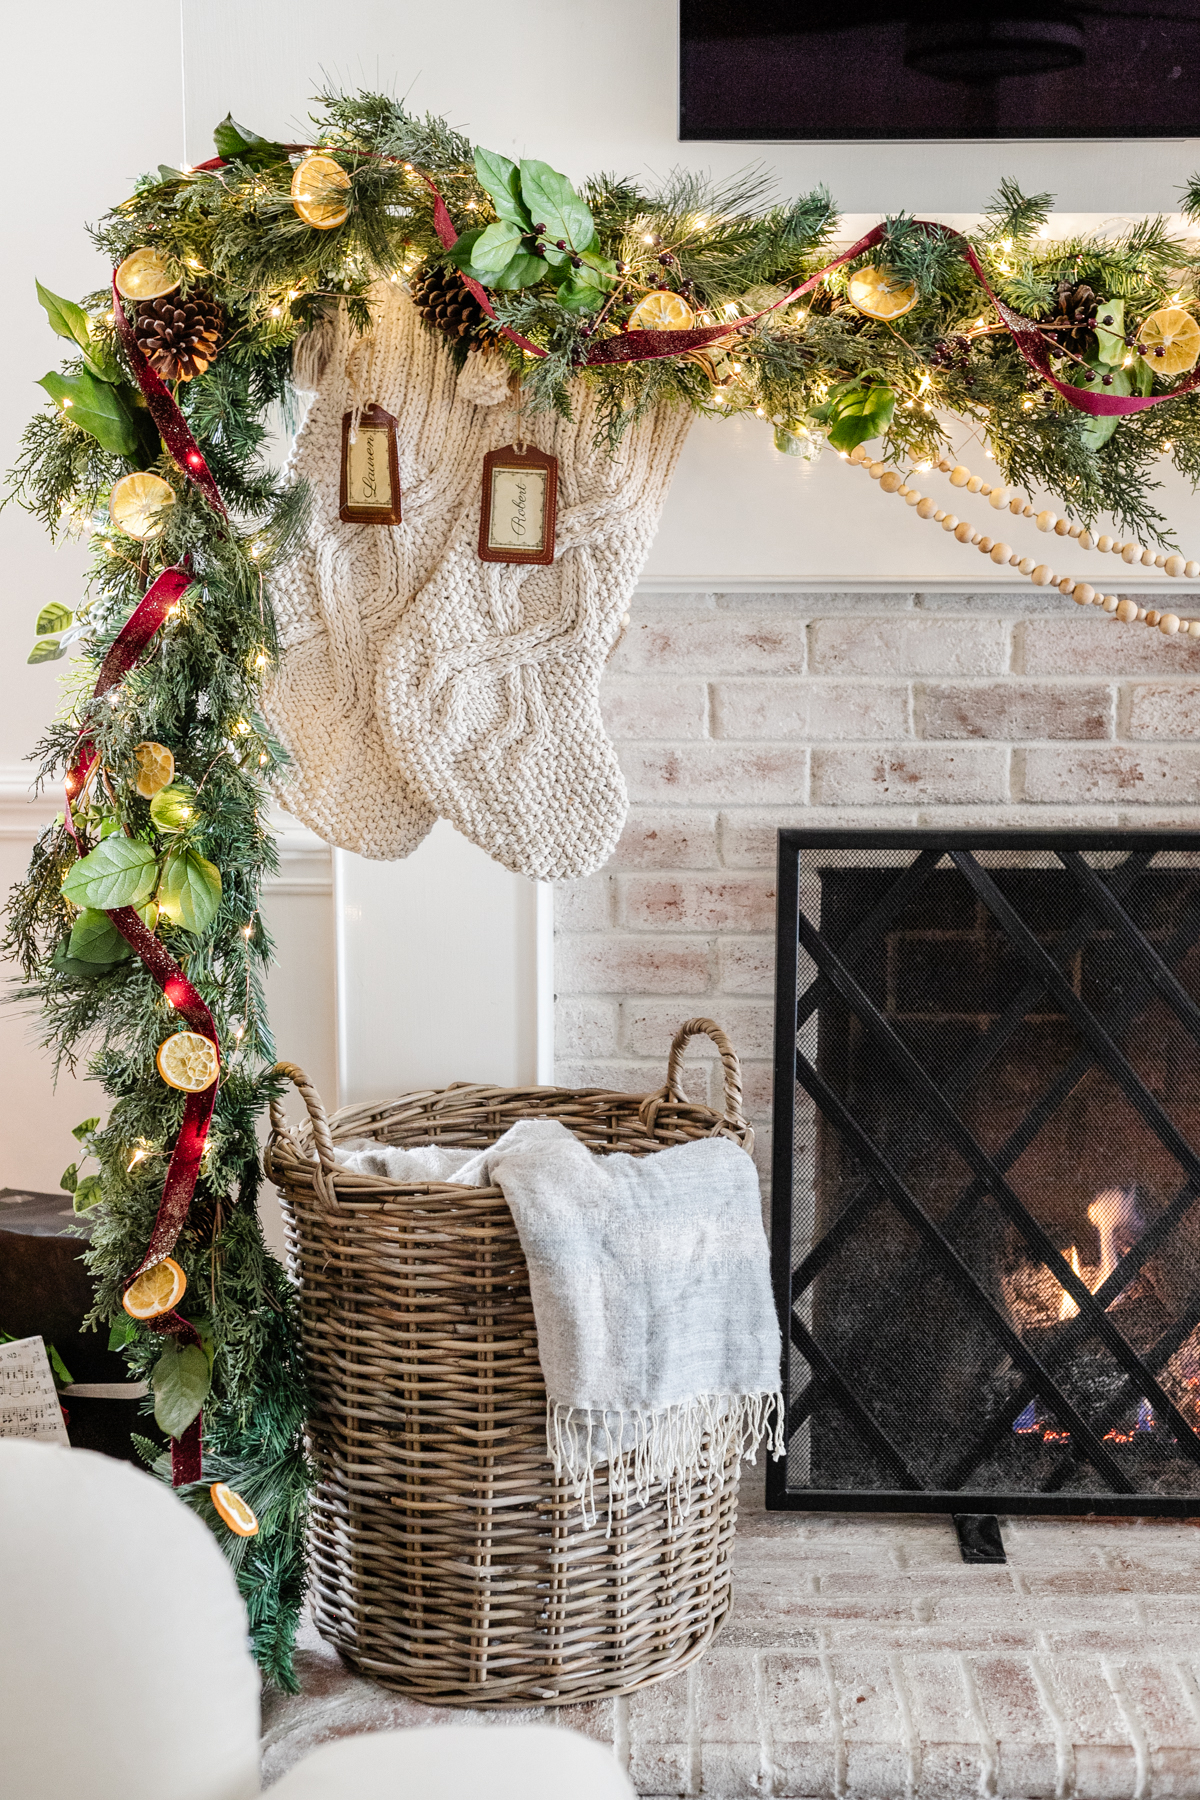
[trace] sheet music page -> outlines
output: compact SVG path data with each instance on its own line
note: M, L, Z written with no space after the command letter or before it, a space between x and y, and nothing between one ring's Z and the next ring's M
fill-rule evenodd
M0 1344L0 1436L31 1439L68 1445L69 1441L43 1340L39 1335Z

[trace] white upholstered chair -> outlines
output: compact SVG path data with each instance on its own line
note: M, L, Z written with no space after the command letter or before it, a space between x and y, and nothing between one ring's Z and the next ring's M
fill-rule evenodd
M245 1613L230 1570L207 1528L147 1473L92 1452L0 1439L0 1793L22 1800L244 1800L259 1795L259 1679L249 1653ZM537 1727L447 1726L346 1738L316 1750L271 1789L274 1800L514 1800L632 1800L632 1790L608 1749L568 1730Z

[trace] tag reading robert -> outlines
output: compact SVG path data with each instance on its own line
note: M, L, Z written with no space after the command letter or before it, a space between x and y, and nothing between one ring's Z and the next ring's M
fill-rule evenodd
M511 444L485 456L478 554L485 561L522 564L551 564L554 558L557 493L557 459L529 446L520 452Z
M395 419L380 406L374 404L361 410L356 434L351 438L351 413L343 416L340 503L339 517L344 521L363 524L396 525L401 524L401 501Z

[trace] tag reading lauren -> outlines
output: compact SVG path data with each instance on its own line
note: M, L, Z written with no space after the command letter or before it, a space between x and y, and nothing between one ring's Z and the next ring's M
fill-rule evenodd
M557 493L557 459L528 445L519 451L513 444L488 453L485 457L478 554L483 561L519 564L551 564L554 558Z
M343 415L339 518L343 521L362 524L397 525L401 523L401 500L395 419L380 406L373 404L361 410L356 434L351 438L351 413Z

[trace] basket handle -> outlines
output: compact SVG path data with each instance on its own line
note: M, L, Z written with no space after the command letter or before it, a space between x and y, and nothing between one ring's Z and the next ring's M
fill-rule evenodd
M721 1126L740 1133L746 1133L747 1123L742 1110L743 1098L739 1059L729 1039L720 1026L710 1019L699 1018L686 1021L675 1034L669 1051L666 1082L662 1089L646 1098L639 1112L647 1128L652 1131L659 1107L665 1102L687 1103L680 1079L680 1068L687 1041L695 1035L707 1035L718 1048L724 1069L724 1111Z
M337 1165L327 1115L319 1095L302 1068L290 1062L278 1061L270 1073L286 1076L292 1081L305 1102L312 1125L314 1138L321 1167L329 1174ZM269 1113L273 1134L282 1136L288 1134L287 1121L280 1102L274 1099L270 1102Z

